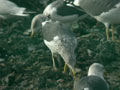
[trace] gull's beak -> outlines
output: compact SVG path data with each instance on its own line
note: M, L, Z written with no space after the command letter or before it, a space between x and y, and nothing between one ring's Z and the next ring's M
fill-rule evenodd
M30 37L32 38L34 35L34 31L32 31Z
M106 70L104 70L104 76L108 76L106 75L108 74Z

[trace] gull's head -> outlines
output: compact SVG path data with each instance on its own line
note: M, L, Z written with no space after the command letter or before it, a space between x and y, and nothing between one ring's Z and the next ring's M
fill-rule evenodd
M77 6L80 6L82 0L74 0L73 4Z
M104 66L102 64L98 63L94 63L89 67L88 76L93 75L98 76L104 79L103 75L104 73Z
M56 11L57 8L63 5L64 1L62 0L57 0L55 1L54 1L51 3L44 9L43 14L48 17L52 15L51 14L55 13L53 12Z
M64 1L65 0L56 0L55 3L56 7L60 7L59 6L63 5Z
M46 19L46 15L45 17L43 14L39 14L34 17L33 18L31 24L31 29L32 31L31 36L32 38L34 34L42 29L42 21L43 23Z

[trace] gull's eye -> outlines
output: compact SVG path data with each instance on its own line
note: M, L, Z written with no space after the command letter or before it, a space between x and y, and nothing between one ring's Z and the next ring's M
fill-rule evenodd
M50 19L51 19L51 16L50 15L46 16Z
M42 21L45 21L45 18L43 16Z
M48 24L50 24L50 22L45 22Z

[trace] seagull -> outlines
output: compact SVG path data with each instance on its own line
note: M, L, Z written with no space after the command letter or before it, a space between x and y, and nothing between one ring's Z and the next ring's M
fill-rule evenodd
M9 17L10 15L23 16L28 16L28 14L25 14L25 12L26 8L23 7L19 7L14 3L8 0L0 0L0 18L6 19L8 15ZM26 13L27 13L27 12L26 11Z
M103 76L104 68L104 66L102 64L98 63L93 63L89 68L88 72L88 76L81 78L82 79L77 78L75 79L74 84L74 90L109 90L109 89L108 85Z
M77 48L77 40L73 32L69 29L72 29L70 28L64 24L58 21L46 20L46 16L42 14L39 14L35 16L32 21L31 26L32 33L31 35L32 37L34 33L39 31L40 29L41 31L45 45L49 48L52 54L53 68L56 72L57 69L55 63L55 61L53 55L55 53L59 54L63 59L65 63L64 68L64 72L66 72L66 67L68 66L72 72L74 78L75 76L75 70L76 58L75 51L74 53L76 46Z
M57 0L51 3L44 9L43 14L50 18L54 21L59 21L63 23L67 23L68 24L69 23L70 24L78 20L84 19L84 18L88 16L89 15L86 15L84 11L80 9L79 9L71 4L64 3L66 2L63 0Z
M106 37L108 41L109 39L109 27L111 24L112 34L112 40L114 40L114 26L112 25L116 24L120 24L120 0L74 0L74 5L79 6L83 9L91 16L98 20L98 21L103 23L105 25L106 31Z

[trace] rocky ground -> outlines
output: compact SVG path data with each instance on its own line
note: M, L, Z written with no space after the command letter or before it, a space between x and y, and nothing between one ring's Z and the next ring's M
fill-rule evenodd
M57 62L58 71L53 71L52 66L51 54L49 50L45 45L42 38L41 33L32 38L30 38L30 34L29 30L31 22L32 19L35 14L33 14L28 17L14 17L4 20L0 19L0 90L22 90L20 89L27 90L73 90L73 83L74 81L70 72L62 73L63 71L63 67L64 63L62 59L61 65L59 68ZM112 40L107 41L105 35L105 30L104 25L89 17L85 19L81 21L80 21L73 25L73 31L75 34L78 40L78 45L76 50L77 60L76 68L81 72L77 72L81 77L87 75L87 72L88 68L92 63L97 62L101 63L104 65L107 72L107 75L105 75L105 79L106 79L110 86L111 90L120 90L120 42L118 41L110 41ZM29 3L27 1L19 0L10 0L13 1L19 5L27 8L30 10L36 11L36 14L41 13L46 5L50 2L52 1L50 0L42 1L36 0L36 3L34 0L30 0ZM116 40L120 40L119 36L120 32L119 30L119 26L116 26L115 37Z

